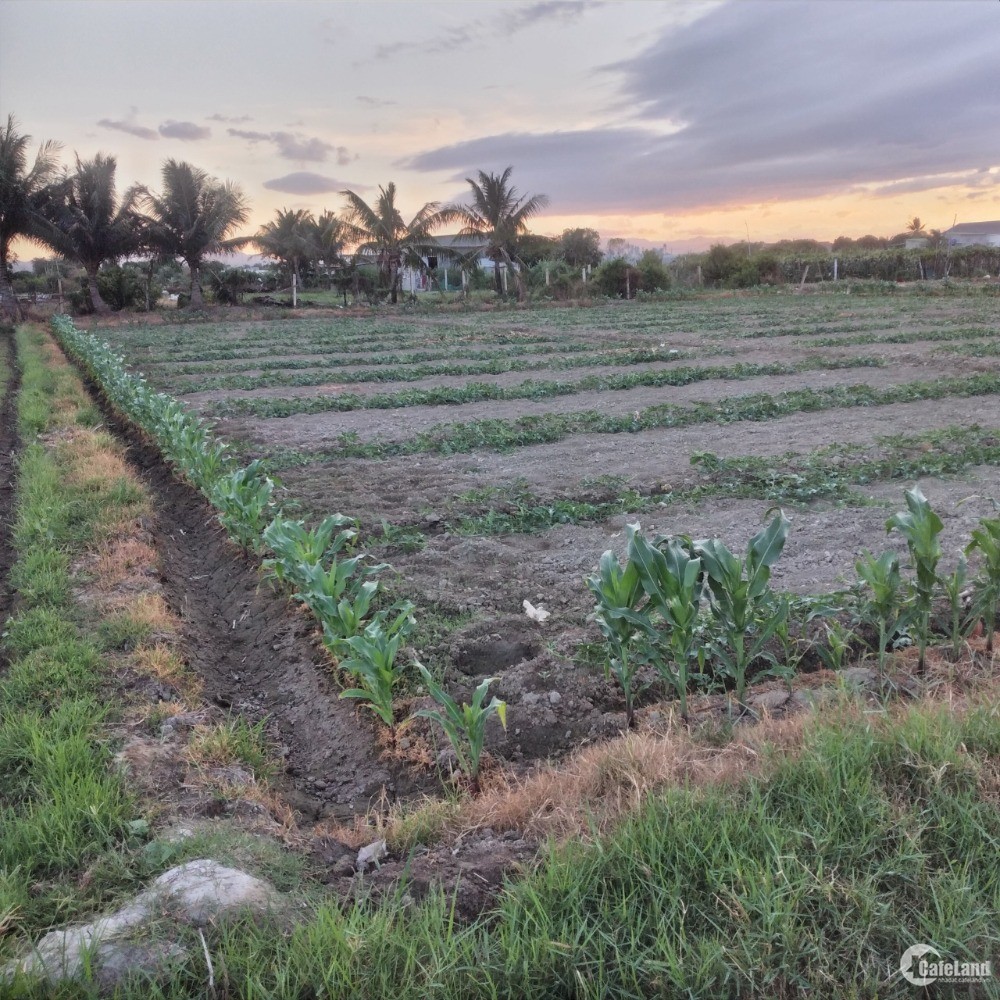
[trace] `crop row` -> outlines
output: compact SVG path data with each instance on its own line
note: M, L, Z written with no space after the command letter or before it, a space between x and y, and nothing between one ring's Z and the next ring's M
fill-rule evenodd
M77 330L66 316L55 316L52 326L62 346L101 388L110 406L150 435L163 455L211 501L231 539L265 558L263 568L313 613L322 631L323 642L341 670L359 685L342 691L340 697L358 699L389 726L394 727L393 693L404 672L397 659L402 643L415 624L412 604L406 602L387 608L375 609L380 584L375 577L385 564L372 564L365 553L356 551L357 529L354 520L339 514L327 516L315 529L283 515L274 497L277 482L265 472L259 460L239 468L223 443L214 438L206 423L166 394L154 392L144 379L125 370L123 359L91 335ZM475 788L487 718L496 713L505 724L506 705L495 698L484 704L490 679L479 686L470 704L460 705L418 664L416 665L438 707L417 712L441 724Z
M271 371L259 376L229 375L189 382L174 378L178 390L187 393L225 389L250 390L275 386L306 386L323 384L335 378L338 383L405 382L440 376L499 375L520 371L558 370L609 365L635 365L679 360L687 355L679 351L657 348L640 348L621 351L574 354L566 358L558 357L539 360L522 352L518 355L462 364L447 362L420 364L407 367L357 368L341 368L331 365L318 372L286 374L283 370ZM726 351L711 351L706 353L714 354L731 353Z
M813 342L817 347L832 347L889 344L907 344L925 342L973 341L993 336L997 333L995 326L984 325L958 328L950 326L935 330L923 329L883 334L861 334L854 336L838 338L822 338ZM950 349L960 350L964 348L955 347Z
M386 409L425 405L458 405L478 402L545 398L590 392L623 391L641 387L684 386L707 380L747 380L761 377L793 374L807 371L883 367L886 361L877 357L858 356L847 358L815 357L792 363L776 362L763 364L741 363L727 366L683 367L589 376L573 382L563 381L527 380L512 386L475 382L457 386L442 386L368 395L345 393L315 397L240 399L223 400L212 405L208 411L218 416L251 415L262 417L278 417L334 411L343 412L361 409Z
M677 695L683 720L688 720L687 698L690 688L732 687L740 712L747 712L746 687L751 669L765 676L790 676L809 650L814 650L827 667L838 670L866 630L878 636L871 648L884 684L889 651L914 643L918 649L918 671L924 671L926 649L937 631L947 638L951 660L957 662L971 633L981 627L986 635L986 653L992 654L1000 597L1000 517L982 517L952 574L940 572L942 521L917 487L905 492L906 508L887 519L885 530L903 535L910 557L909 576L903 576L899 556L889 550L876 556L866 551L856 562L857 582L839 597L801 600L774 591L770 585L771 570L783 551L790 525L782 512L750 540L744 557L732 553L720 539L693 540L685 536L662 536L649 542L636 523L628 526L627 560L623 566L609 549L586 582L596 600L594 618L604 638L606 668L619 681L625 700L627 725L631 725L641 667L651 667ZM966 558L978 558L980 571L973 577Z
M837 444L806 455L788 454L780 458L752 456L722 459L711 453L696 453L690 461L709 479L685 488L650 492L609 484L608 494L601 499L541 498L523 486L505 490L494 488L460 496L459 501L490 506L484 513L461 515L454 520L451 530L470 535L519 533L545 530L556 525L602 521L619 514L637 514L676 503L700 501L709 498L764 500L784 504L800 504L823 500L862 505L870 501L855 488L873 482L957 474L977 465L1000 465L1000 429L972 425L883 439L879 455L847 462L847 449Z
M635 433L653 429L771 420L801 412L818 412L832 409L882 405L944 398L1000 394L1000 381L993 372L963 377L950 377L879 387L864 384L794 390L778 394L756 393L685 405L658 404L624 417L593 410L525 416L513 420L487 419L462 423L442 424L414 436L396 441L360 441L355 434L341 434L337 447L311 452L284 450L273 453L270 459L275 468L310 464L317 461L347 457L376 459L392 456L425 453L449 454L466 453L483 448L502 450L514 447L555 442L575 434L592 433L610 434Z

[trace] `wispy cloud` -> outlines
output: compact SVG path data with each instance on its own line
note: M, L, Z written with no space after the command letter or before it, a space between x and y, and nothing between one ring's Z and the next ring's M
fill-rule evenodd
M396 41L377 46L372 56L377 60L384 61L406 52L421 52L427 54L439 54L474 45L491 44L498 37L510 37L545 22L573 23L589 10L604 6L604 0L542 0L522 7L505 6L503 12L491 17L478 18L462 24L450 26L438 35L419 41Z
M312 195L343 191L349 189L359 191L368 189L370 185L358 184L333 178L310 172L294 172L281 177L265 181L263 185L266 189L297 195Z
M397 101L393 100L380 99L366 95L360 95L355 98L360 103L368 107L379 108L399 105Z
M104 118L97 122L97 125L104 128L123 132L144 140L159 140L159 135L156 130L142 126L130 120L115 120Z
M185 141L196 141L206 139L211 136L211 129L207 127L198 125L192 122L168 120L160 125L158 130L160 135L166 138L173 138Z
M248 115L233 117L225 116L218 113L208 116L208 120L217 121L221 123L240 124L252 121L252 117Z
M321 139L283 131L265 132L259 131L230 128L226 130L230 136L244 139L252 143L268 142L274 145L279 156L293 161L324 162L329 153L336 151L338 156L338 162L348 162L341 160L340 150L346 151L344 147L337 147Z

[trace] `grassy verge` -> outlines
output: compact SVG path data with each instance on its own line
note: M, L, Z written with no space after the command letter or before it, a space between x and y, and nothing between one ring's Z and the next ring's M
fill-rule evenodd
M470 925L457 922L449 898L433 890L420 904L399 893L390 900L343 907L331 902L313 907L295 927L259 921L209 931L215 978L226 984L226 995L244 997L481 998L793 997L802 996L912 997L913 991L898 973L901 952L916 942L928 943L951 960L995 961L1000 944L995 917L1000 898L1000 874L994 861L1000 821L995 805L1000 748L995 706L987 698L962 713L923 704L892 719L847 712L804 731L796 746L757 744L751 778L739 774L745 758L737 744L712 781L656 791L608 835L570 841L544 852L535 870L504 890L495 908ZM203 996L208 972L200 956L163 988L126 995L180 998ZM602 784L631 797L640 759L607 760ZM982 995L996 995L995 980L984 984Z
M882 388L863 384L790 391L774 395L757 393L686 405L660 404L621 417L593 410L522 417L513 420L491 419L439 425L425 432L397 441L361 441L351 434L344 434L338 447L315 452L283 451L273 453L269 459L275 469L339 458L377 458L424 453L450 454L465 453L481 448L501 449L555 442L576 434L597 433L605 434L636 433L652 429L771 420L801 412L818 412L832 409L882 405L935 399L1000 394L1000 381L993 372L964 377L944 377L933 380L903 383Z
M99 415L75 373L42 330L24 326L16 337L23 384L16 407L23 446L18 463L14 539L17 558L10 576L16 610L0 629L9 666L0 678L0 963L53 925L84 917L134 890L166 866L206 851L206 836L175 846L149 839L155 799L167 789L154 787L150 798L137 793L128 748L118 757L126 729L134 751L141 733L155 733L161 719L199 705L197 683L174 648L176 624L149 580L157 552L141 540L140 522L150 511L144 492L124 460L122 446L96 423ZM187 785L211 788L211 775L201 776L227 746L254 773L260 770L252 753L256 735L203 712L205 723L193 730L187 748ZM169 692L173 701L152 703L141 695L146 678L156 692ZM234 840L212 847L217 857L234 854ZM239 850L254 859L275 848L264 845ZM155 786L155 780L140 770L138 777ZM273 869L290 868L284 858Z

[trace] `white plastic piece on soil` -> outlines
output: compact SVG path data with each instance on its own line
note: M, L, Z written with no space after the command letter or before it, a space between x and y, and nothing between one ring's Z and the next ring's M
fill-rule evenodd
M542 623L550 617L551 613L544 609L540 604L537 608L529 602L526 598L523 602L523 607L527 616L532 620Z
M377 864L387 853L386 840L380 839L360 849L357 856L356 867L359 871L363 871L371 864Z

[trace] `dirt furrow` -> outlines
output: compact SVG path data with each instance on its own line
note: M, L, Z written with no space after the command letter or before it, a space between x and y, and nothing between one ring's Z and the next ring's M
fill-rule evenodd
M372 724L358 715L352 704L339 700L314 633L314 623L262 580L257 567L228 540L203 496L174 476L156 449L107 411L108 424L127 442L127 456L147 486L154 502L153 534L156 538L165 596L183 622L183 650L190 667L203 679L207 696L225 708L255 721L266 718L287 765L282 790L288 800L306 816L346 818L369 807L385 790L390 797L412 790L407 779L381 762Z

